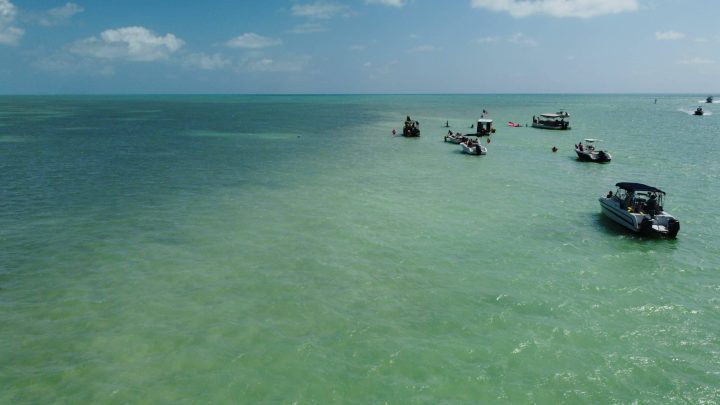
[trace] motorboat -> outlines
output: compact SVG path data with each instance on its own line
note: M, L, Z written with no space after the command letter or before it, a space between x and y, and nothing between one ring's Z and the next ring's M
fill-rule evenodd
M704 115L704 111L703 111L702 107L698 106L696 110L695 110L693 114L695 115L699 115L700 116Z
M481 118L477 120L476 132L476 136L480 137L483 136L488 136L495 133L495 128L493 128L493 120L489 118Z
M605 162L610 162L612 158L609 152L604 150L600 150L595 147L595 143L602 141L598 139L584 139L585 145L581 142L575 146L575 150L577 154L579 160L596 162L600 163Z
M569 113L562 111L555 113L548 113L540 114L540 117L533 116L532 127L536 128L558 130L567 130L571 129L569 123Z
M448 131L448 134L444 136L444 141L447 142L456 144L460 144L460 143L468 140L469 139L462 134L458 132L456 133L451 132L453 131Z
M487 155L487 148L484 146L477 140L467 139L469 140L464 141L460 143L463 152L472 155Z
M666 236L673 238L679 233L680 223L674 216L664 210L664 202L665 192L655 187L639 183L625 182L616 183L617 189L615 193L610 192L607 196L599 198L602 213L613 221L634 232L650 235Z
M706 103L713 103L713 96L708 96L706 99Z
M407 137L420 137L420 126L419 122L411 119L408 115L404 124L402 136Z

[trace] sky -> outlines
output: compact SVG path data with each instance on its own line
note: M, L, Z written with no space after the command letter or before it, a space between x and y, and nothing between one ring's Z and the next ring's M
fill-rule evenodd
M206 93L261 94L572 93L720 93L720 0L251 0L85 0L63 1L41 0L0 0L0 94L187 94Z

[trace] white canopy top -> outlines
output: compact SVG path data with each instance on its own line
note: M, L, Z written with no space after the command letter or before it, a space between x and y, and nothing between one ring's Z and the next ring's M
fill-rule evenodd
M493 121L492 119L486 118L480 118L482 119L478 119L478 123L492 123Z

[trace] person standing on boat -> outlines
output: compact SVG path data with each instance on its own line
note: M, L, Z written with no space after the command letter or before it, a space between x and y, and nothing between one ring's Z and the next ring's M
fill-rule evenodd
M648 200L645 205L645 209L648 214L654 217L657 211L658 206L656 196L653 192Z

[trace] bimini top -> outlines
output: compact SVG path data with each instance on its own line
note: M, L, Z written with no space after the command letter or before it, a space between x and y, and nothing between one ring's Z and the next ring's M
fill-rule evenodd
M663 194L667 194L661 190L654 187L639 183L624 182L615 183L617 187L632 192L639 191L643 191L658 192Z
M478 123L492 123L493 121L492 119L486 118L480 118L479 120L478 118Z
M549 113L545 113L540 115L543 116L541 117L554 119L563 118L567 118L570 116L565 114Z

